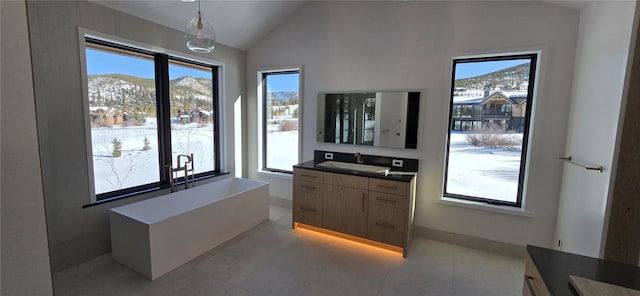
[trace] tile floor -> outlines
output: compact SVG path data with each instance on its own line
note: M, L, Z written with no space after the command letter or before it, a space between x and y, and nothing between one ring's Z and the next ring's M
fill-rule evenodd
M108 253L85 263L54 274L55 295L243 295L489 295L493 296L510 295L521 295L524 266L523 260L415 237L407 258L402 258L399 254L335 240L301 230L291 231L291 209L275 206L270 206L270 220L225 243L154 281L150 281L113 261Z

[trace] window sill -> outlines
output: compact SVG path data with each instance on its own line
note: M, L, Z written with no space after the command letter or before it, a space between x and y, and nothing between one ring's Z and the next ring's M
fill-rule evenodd
M267 171L263 170L259 170L255 172L258 176L268 178L275 178L287 180L292 180L293 178L293 174L279 172Z
M150 187L150 188L132 192L123 194L108 198L101 199L91 203L83 205L82 208L86 208L100 205L111 202L128 198L132 197L148 195L142 199L149 198L169 194L171 193L168 185L164 185L162 186ZM211 182L217 177L228 175L231 174L228 172L222 172L209 175L200 176L195 178L195 187L205 183ZM184 181L175 184L176 187L184 186Z
M518 208L506 206L493 205L472 201L462 200L453 198L443 197L438 200L438 203L447 205L451 206L455 206L473 209L478 210L491 212L511 215L524 217L531 218L535 218L536 215L535 212L527 211L521 208Z

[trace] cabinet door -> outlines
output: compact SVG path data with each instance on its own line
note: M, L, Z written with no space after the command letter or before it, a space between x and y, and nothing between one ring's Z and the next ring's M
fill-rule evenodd
M294 191L293 206L293 217L294 221L318 227L322 227L322 195L320 195L302 191Z
M404 246L404 236L406 220L405 219L405 211L397 208L377 205L370 205L368 219L368 239L377 241L401 247Z
M345 187L325 184L324 187L322 221L323 227L331 230L365 238L367 234L367 218L368 196L368 191L366 190Z

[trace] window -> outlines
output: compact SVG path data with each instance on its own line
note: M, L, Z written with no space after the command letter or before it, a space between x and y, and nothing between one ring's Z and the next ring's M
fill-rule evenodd
M203 66L175 59L169 59L169 75L171 79L169 84L170 104L170 112L172 121L171 130L171 146L174 160L179 155L193 155L195 173L202 173L214 170L217 162L215 144L217 140L214 131L217 111L214 102L213 73L210 66Z
M537 54L521 54L516 55L474 58L454 59L453 66L448 139L444 186L444 196L493 204L521 207L529 130L535 80Z
M91 136L90 143L96 202L169 186L168 166L177 166L176 157L182 154L193 155L196 178L212 176L219 173L219 154L217 110L217 67L158 53L143 50L87 37L85 41L85 49L87 76L87 98ZM184 180L184 175L177 175L180 180Z
M299 107L299 70L267 72L262 72L262 106L263 110L262 115L263 138L262 143L262 169L266 171L292 173L293 165L298 164L298 129Z

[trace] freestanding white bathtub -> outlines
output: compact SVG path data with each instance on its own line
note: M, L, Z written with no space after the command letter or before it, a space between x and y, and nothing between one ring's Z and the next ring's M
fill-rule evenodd
M153 280L224 242L268 219L268 202L269 188L267 183L238 178L229 178L198 186L166 195L110 209L110 223L112 254L114 260Z

